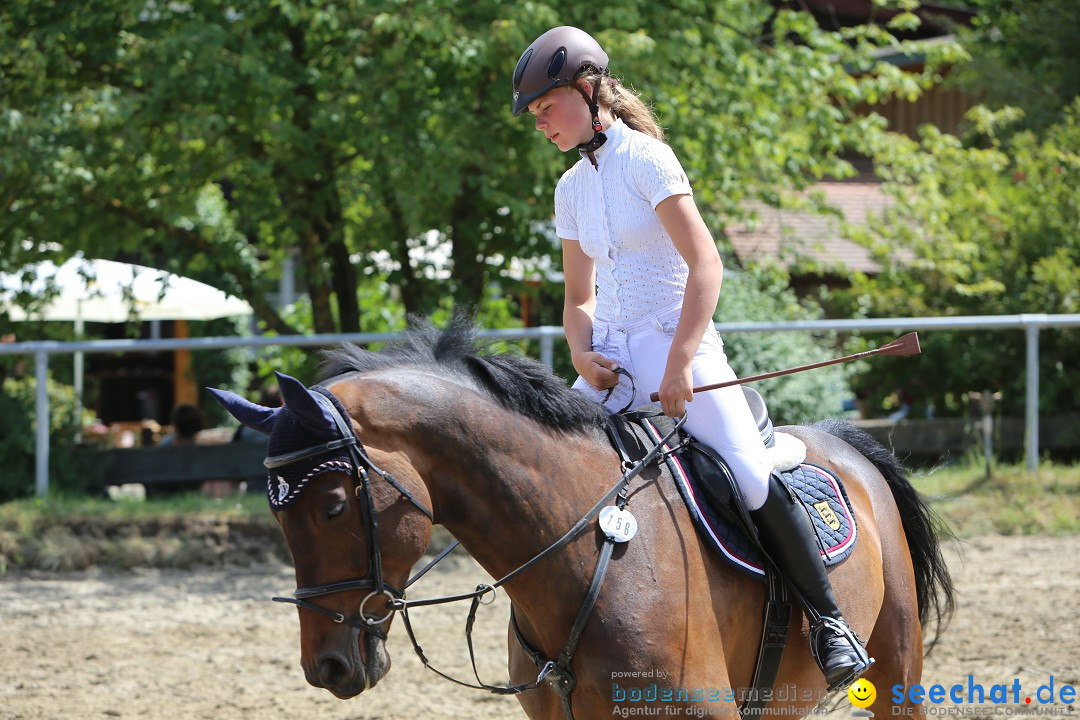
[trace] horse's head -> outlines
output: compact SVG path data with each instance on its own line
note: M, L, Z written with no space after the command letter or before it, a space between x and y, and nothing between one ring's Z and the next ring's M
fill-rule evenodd
M401 597L411 569L427 547L432 525L428 493L409 464L360 443L357 424L346 408L350 401L322 387L305 388L297 379L278 373L284 406L277 408L260 407L232 393L210 389L216 397L242 424L269 435L267 466L269 470L268 491L271 508L283 530L294 561L298 588L293 598L275 598L298 605L301 628L301 662L308 682L341 698L352 697L375 685L388 671L391 663L384 644L397 598Z

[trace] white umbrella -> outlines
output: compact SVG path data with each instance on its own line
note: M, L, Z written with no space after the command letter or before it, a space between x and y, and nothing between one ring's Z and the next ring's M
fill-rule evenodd
M32 278L27 288L18 275L0 274L0 308L5 308L13 321L36 319L56 321L74 321L76 335L82 335L84 322L124 322L130 320L204 320L234 316L250 316L254 311L248 303L201 282L144 266L76 256L59 266L47 261L30 266ZM6 296L23 288L41 296L49 283L60 290L57 296L29 315L22 308L12 305ZM83 386L83 354L77 351L74 355L74 386L76 397L75 417L81 417Z
M60 293L38 311L29 316L23 309L12 305L3 296L23 287L17 275L0 275L0 302L15 322L31 319L95 322L123 322L133 318L140 320L205 320L223 317L252 315L253 311L248 303L198 281L142 266L97 259L74 257L58 267L50 262L43 262L29 268L37 278L28 289L35 294L42 294L50 277Z

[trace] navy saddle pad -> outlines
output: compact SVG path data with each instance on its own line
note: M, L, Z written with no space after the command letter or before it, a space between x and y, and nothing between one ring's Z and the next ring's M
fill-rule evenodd
M716 510L710 500L716 501L716 486L726 485L720 504L731 504L729 485L725 478L713 478L708 490L698 478L695 469L702 465L702 460L690 456L695 450L677 451L667 456L669 468L699 532L729 562L744 573L764 581L765 575L763 558L755 543L748 537L735 519L736 513L733 509ZM829 566L839 563L850 555L857 540L857 524L845 491L835 473L813 464L803 462L793 469L780 472L782 478L804 504L818 534L819 546L824 564ZM642 419L641 424L654 444L663 438L663 434L650 419Z

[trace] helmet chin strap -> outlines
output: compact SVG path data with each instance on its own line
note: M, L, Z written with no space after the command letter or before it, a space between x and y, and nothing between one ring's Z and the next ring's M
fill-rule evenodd
M597 77L593 84L592 98L579 84L575 83L573 85L583 97L590 109L594 134L591 140L576 146L580 153L588 158L594 169L599 170L594 154L606 141L607 137L602 131L602 125L599 119L599 109L598 100L599 90L603 79L602 75Z

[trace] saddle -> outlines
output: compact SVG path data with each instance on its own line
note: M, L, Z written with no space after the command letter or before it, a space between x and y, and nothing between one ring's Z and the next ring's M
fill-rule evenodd
M665 461L700 535L724 560L745 574L766 583L763 634L754 676L740 711L744 718L759 713L768 705L786 643L791 613L787 583L761 547L758 533L739 492L731 469L718 453L681 430L664 447ZM775 470L794 495L801 500L817 532L819 548L825 565L838 564L851 554L857 538L857 528L850 502L839 478L826 468L805 462L805 446L793 436L775 432L764 400L756 390L742 387L766 447L774 451L782 444L789 450L783 459L777 458ZM644 456L670 433L675 421L663 415L654 405L611 416L612 423L632 460ZM792 444L799 447L793 455L790 451Z
M701 536L726 561L740 571L761 581L766 580L766 561L757 538L757 531L743 503L731 470L720 454L681 430L665 449L666 464ZM779 441L790 441L800 447L798 454L775 459L778 465L775 469L782 480L803 504L817 532L819 549L825 566L837 565L851 554L857 539L857 524L845 489L837 476L828 469L805 461L805 447L792 437L775 431L763 399L757 391L743 387L766 448L777 448ZM612 417L633 460L639 459L674 427L674 420L662 415L653 405Z

